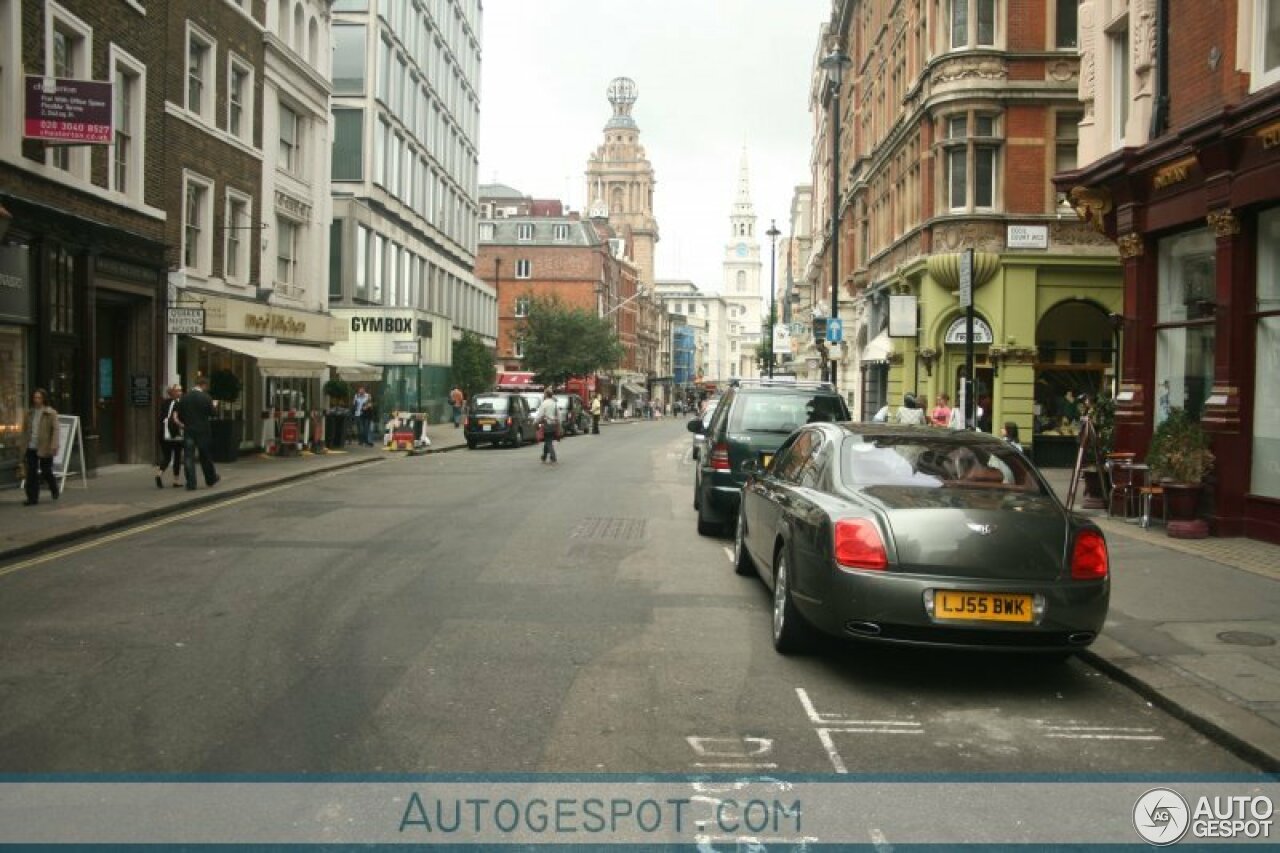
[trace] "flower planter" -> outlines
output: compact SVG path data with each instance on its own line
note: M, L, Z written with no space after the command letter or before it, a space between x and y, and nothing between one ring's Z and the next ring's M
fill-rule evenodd
M1198 516L1199 503L1203 488L1203 484L1186 484L1162 482L1169 522L1167 526L1167 534L1173 538L1196 539L1207 538L1209 532L1207 522Z
M1081 505L1083 509L1106 509L1104 475L1095 468L1091 467L1083 470L1082 474L1084 481L1084 499Z

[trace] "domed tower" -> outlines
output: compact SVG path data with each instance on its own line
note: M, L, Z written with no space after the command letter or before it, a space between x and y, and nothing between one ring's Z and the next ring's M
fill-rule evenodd
M614 112L604 127L604 141L589 158L586 174L588 215L605 217L619 235L627 240L641 283L652 292L654 280L654 249L659 237L658 226L653 214L654 172L639 141L639 128L631 114L639 93L634 80L618 76L609 85L606 93Z

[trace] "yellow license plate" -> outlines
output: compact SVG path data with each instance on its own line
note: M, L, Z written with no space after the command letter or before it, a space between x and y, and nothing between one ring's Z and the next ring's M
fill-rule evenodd
M767 469L771 463L773 457L773 453L762 453L760 456L760 467L763 469Z
M937 590L934 597L934 617L939 620L974 621L1033 622L1032 595Z
M495 424L495 421L491 419L479 419L478 423L483 426L489 427Z

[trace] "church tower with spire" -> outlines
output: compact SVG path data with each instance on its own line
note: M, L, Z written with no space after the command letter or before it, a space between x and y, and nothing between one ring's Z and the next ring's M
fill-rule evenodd
M729 218L730 234L724 253L722 296L726 304L730 363L736 365L738 377L756 377L760 375L756 351L761 341L763 313L766 309L761 292L761 250L756 231L757 220L751 198L749 171L745 146L740 161L736 195Z
M640 130L631 113L638 96L638 89L634 81L624 76L612 80L606 93L614 112L604 128L605 140L589 158L586 174L587 214L594 218L607 218L614 231L627 242L631 260L636 266L640 284L653 294L655 246L660 236L653 210L654 172L638 139Z

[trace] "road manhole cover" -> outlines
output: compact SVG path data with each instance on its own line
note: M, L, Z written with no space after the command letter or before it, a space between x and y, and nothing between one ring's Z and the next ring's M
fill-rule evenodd
M630 541L644 539L646 531L646 518L623 518L589 517L583 519L570 534L572 538L585 540Z
M1275 638L1259 633L1247 631L1224 631L1216 635L1219 640L1228 644L1256 647L1268 647L1276 644Z

